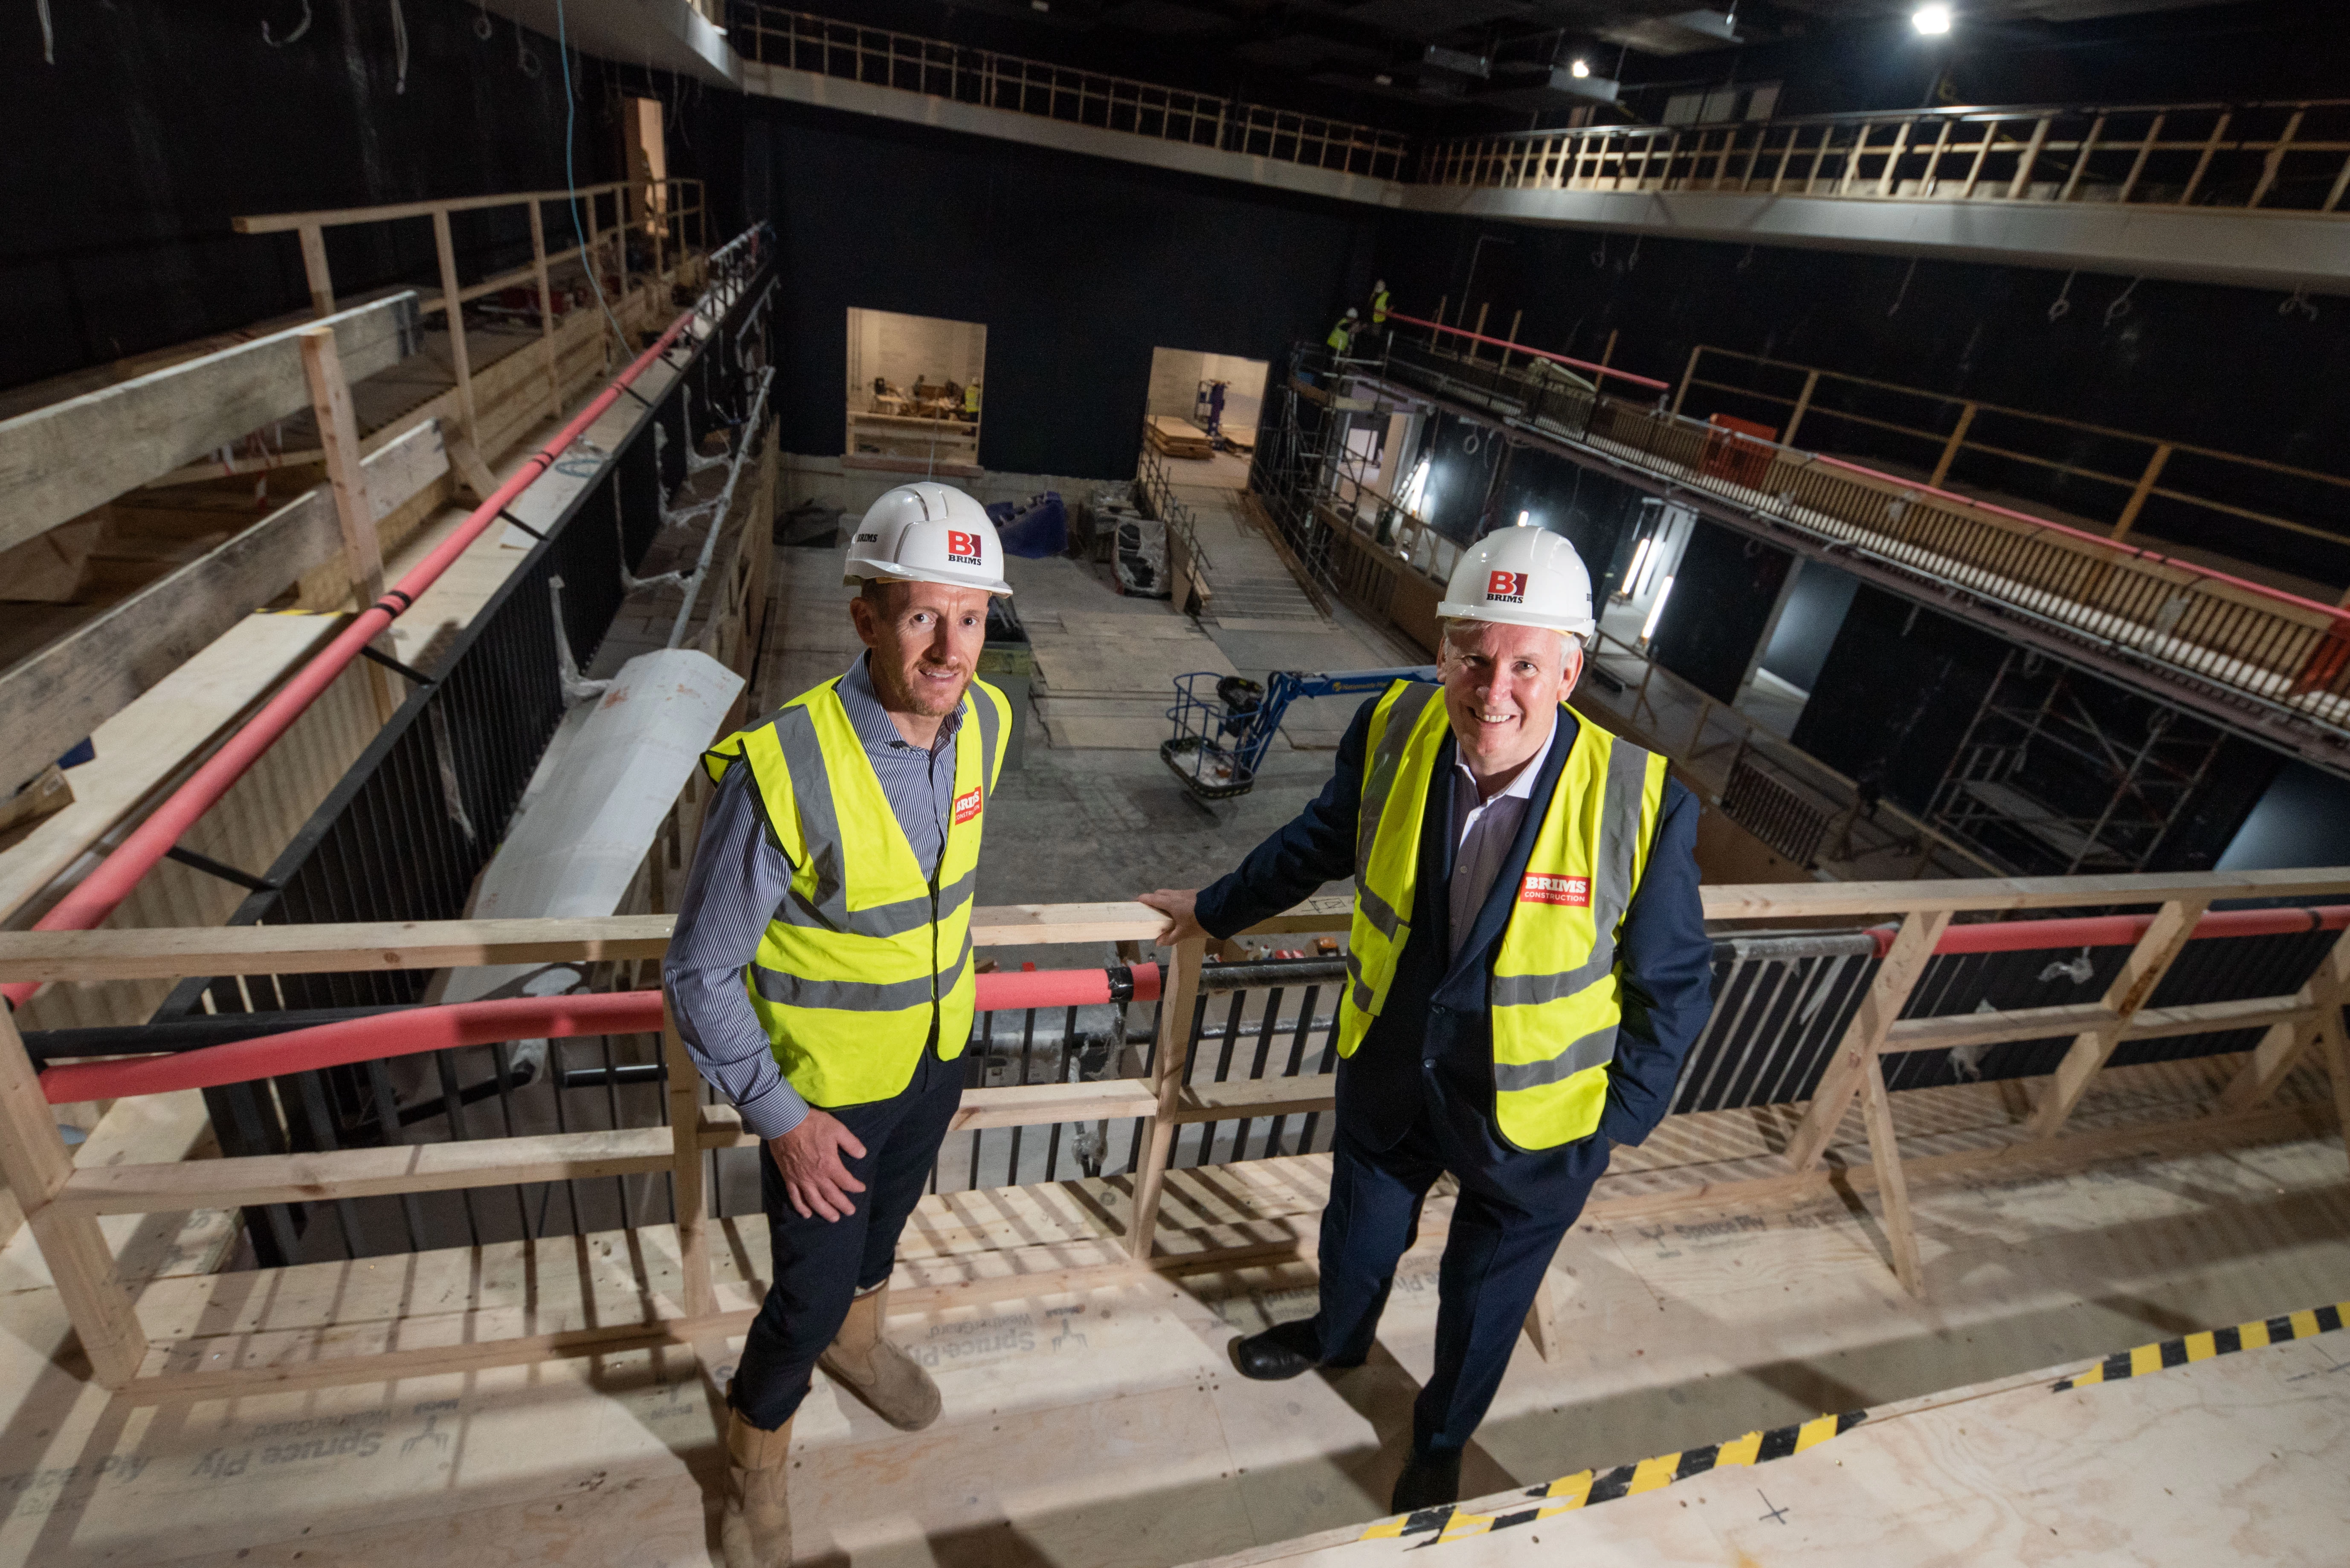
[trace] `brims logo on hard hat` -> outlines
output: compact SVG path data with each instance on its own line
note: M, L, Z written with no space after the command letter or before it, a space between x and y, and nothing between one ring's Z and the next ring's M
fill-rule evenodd
M975 533L949 530L947 536L947 559L950 563L976 566L983 566L981 537Z
M1485 599L1489 603L1523 604L1529 574L1494 571L1490 573Z

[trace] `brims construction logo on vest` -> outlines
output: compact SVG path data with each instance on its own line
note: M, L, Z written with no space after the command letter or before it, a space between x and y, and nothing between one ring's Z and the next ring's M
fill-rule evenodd
M1590 907L1590 881L1587 877L1537 874L1527 874L1523 879L1518 898L1519 902L1580 908Z
M955 798L953 805L952 820L955 825L966 823L979 816L983 808L983 794L980 789L974 788Z

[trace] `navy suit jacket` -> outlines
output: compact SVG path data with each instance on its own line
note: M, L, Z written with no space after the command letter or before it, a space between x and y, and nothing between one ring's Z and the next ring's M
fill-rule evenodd
M1493 962L1540 825L1582 721L1563 706L1557 732L1509 853L1455 960L1449 929L1455 747L1449 732L1437 755L1423 822L1411 929L1385 1005L1356 1054L1340 1064L1336 1091L1339 1126L1373 1150L1396 1145L1424 1110L1440 1126L1443 1144L1492 1165L1529 1158L1503 1141L1494 1122L1488 988ZM1686 1054L1710 1014L1712 945L1704 929L1694 846L1699 804L1685 787L1669 779L1650 858L1619 930L1622 1016L1602 1119L1596 1135L1567 1147L1559 1179L1587 1182L1604 1169L1609 1145L1641 1143L1665 1115ZM1341 742L1335 774L1314 802L1198 898L1197 919L1212 936L1228 937L1309 898L1326 883L1352 877L1361 787L1374 698L1363 703Z

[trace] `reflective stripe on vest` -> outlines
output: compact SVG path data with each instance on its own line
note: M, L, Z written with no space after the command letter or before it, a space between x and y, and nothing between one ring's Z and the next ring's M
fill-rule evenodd
M889 1098L905 1088L925 1047L934 1039L942 1060L960 1055L970 1033L975 999L969 922L984 811L1000 771L1010 706L1001 692L975 680L965 696L956 749L951 808L933 893L837 695L836 679L789 702L768 722L722 740L703 759L713 780L737 762L749 766L771 829L794 869L791 884L746 971L746 986L785 1079L813 1106L837 1106Z
M1536 834L1489 981L1496 1122L1503 1137L1520 1148L1553 1147L1590 1135L1599 1124L1621 1009L1616 935L1642 876L1662 804L1665 761L1583 722ZM1341 1005L1339 1054L1351 1056L1383 1006L1408 929L1392 912L1412 908L1421 824L1446 722L1438 687L1398 685L1374 711L1357 857L1357 899L1349 959L1350 985Z

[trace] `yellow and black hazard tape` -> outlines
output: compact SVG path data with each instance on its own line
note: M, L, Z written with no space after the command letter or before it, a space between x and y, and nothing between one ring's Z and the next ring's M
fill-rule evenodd
M1760 1464L1800 1453L1853 1428L1867 1417L1865 1410L1822 1416L1803 1423L1747 1434L1732 1441L1658 1456L1603 1472L1586 1470L1525 1491L1530 1506L1487 1513L1474 1512L1449 1504L1385 1520L1367 1527L1359 1540L1425 1538L1418 1545L1439 1544L1533 1523L1581 1508L1654 1490L1721 1469Z
M2221 1355L2341 1330L2350 1303L2341 1303L2146 1345L2107 1357L2096 1367L2054 1384L2052 1391L2060 1393L2078 1387L2129 1378Z

